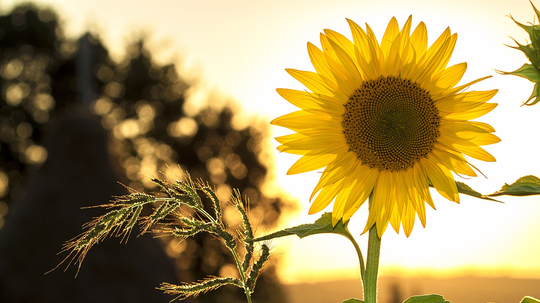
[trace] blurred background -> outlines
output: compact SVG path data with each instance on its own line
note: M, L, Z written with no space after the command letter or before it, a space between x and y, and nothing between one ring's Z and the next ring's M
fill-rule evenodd
M0 302L83 302L88 292L104 294L87 300L106 302L165 302L171 299L152 289L161 282L196 281L208 275L233 275L233 261L214 238L199 236L179 244L173 240L142 237L119 245L119 239L109 239L91 250L77 277L75 267L43 276L67 255L57 255L64 241L78 235L82 224L101 214L101 210L79 208L106 203L111 196L126 193L118 181L137 190L154 191L149 177L177 178L183 170L216 186L220 198L226 202L233 187L250 199L252 219L261 235L280 228L314 221L318 216L307 216L308 198L321 173L316 172L287 177L286 172L297 156L276 153L273 137L287 134L287 130L269 127L268 121L296 109L276 94L276 87L305 89L285 73L284 68L312 70L305 46L308 41L318 45L318 34L327 27L350 37L345 17L362 25L367 21L380 38L390 18L395 15L401 26L412 13L414 26L424 20L431 44L448 25L459 36L451 63L469 62L463 83L487 75L495 76L471 88L475 90L499 88L499 94L492 100L500 105L481 120L494 126L502 142L486 148L498 159L497 163L474 163L487 176L464 181L482 193L490 193L526 174L540 175L540 165L535 157L540 145L536 137L540 107L519 107L532 91L532 84L521 78L497 75L494 70L515 70L527 61L523 54L504 45L513 43L509 36L524 44L528 36L508 16L524 23L535 19L529 1L344 1L239 1L100 0L88 1L44 0L29 2L2 0L0 4L0 272ZM382 240L380 302L399 302L413 294L440 293L452 302L517 301L525 295L540 297L540 198L501 198L504 204L463 197L460 206L435 195L437 211L428 211L426 230L418 222L410 238L388 231ZM274 258L257 284L255 302L337 302L361 295L357 259L350 243L334 236L317 236L304 239L277 239L272 242ZM194 302L241 302L243 294L233 287L227 287L196 298ZM351 219L350 228L365 252L368 236L360 236L368 211L363 208ZM240 219L225 211L226 220L233 229Z

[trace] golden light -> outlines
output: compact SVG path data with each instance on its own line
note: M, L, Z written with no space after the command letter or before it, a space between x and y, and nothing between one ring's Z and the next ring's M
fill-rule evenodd
M48 94L41 93L36 96L34 100L34 103L36 107L37 108L44 111L49 111L54 108L55 102L52 96Z
M9 179L7 175L2 171L0 171L0 197L2 197L6 195L9 187L8 186ZM0 216L1 218L1 214Z
M20 75L23 70L24 66L24 64L20 59L16 58L15 58L5 65L1 71L2 77L9 80L12 79L16 78Z
M30 87L25 83L20 82L22 83L14 84L13 84L8 87L5 92L5 99L8 104L12 106L16 106L20 104L23 98L24 98L29 95L30 91Z
M182 137L190 137L196 134L198 130L197 122L193 119L188 117L181 117L178 121L170 123L167 130L170 135L177 138Z
M46 159L48 154L46 149L44 147L37 145L29 145L24 151L24 155L27 162L27 163L32 164L39 164L43 163Z
M185 112L192 113L201 107L201 100L211 99L208 87L238 99L244 113L256 115L265 121L295 110L274 91L279 87L305 89L285 73L284 68L312 70L305 43L319 41L319 33L327 27L342 33L348 33L346 17L361 24L367 21L380 39L390 17L395 16L401 26L412 13L414 27L423 20L430 30L429 43L449 26L458 36L455 52L449 65L468 61L468 68L462 83L488 74L494 77L477 85L476 90L501 89L493 101L500 105L484 119L495 128L502 142L488 149L498 161L478 168L490 179L479 178L463 181L482 193L490 193L526 174L540 175L540 163L537 159L540 141L535 139L534 132L539 126L540 107L520 107L521 101L528 99L533 85L516 77L496 75L493 69L513 70L525 63L525 56L503 45L513 43L509 36L524 44L527 34L515 25L507 15L524 22L533 21L534 14L528 1L471 1L467 0L443 1L416 0L410 1L311 1L308 7L305 2L278 0L266 3L251 1L230 3L221 1L178 3L152 7L132 5L126 0L113 1L123 12L113 7L104 8L100 1L39 0L59 8L61 15L66 16L66 35L75 37L81 34L90 20L97 20L105 41L114 56L123 53L125 32L135 24L151 28L157 37L169 37L175 41L169 50L161 49L159 43L154 43L157 59L170 58L170 52L181 52L182 70L189 72L196 70L206 81L198 86L205 89L192 90L184 106ZM466 271L481 275L505 275L519 277L540 277L540 258L536 252L540 251L540 221L535 217L540 211L540 204L537 197L521 199L503 197L504 205L466 197L459 206L440 199L434 202L439 210L428 213L427 227L416 226L410 238L406 239L404 235L386 234L382 246L382 273L454 273ZM335 236L315 236L305 239L292 238L275 240L273 244L282 266L280 276L286 282L308 281L348 277L357 278L357 261L349 242ZM263 152L276 162L270 164L270 172L277 180L266 188L284 190L300 202L296 212L288 211L281 217L281 228L314 221L318 216L307 216L310 193L320 176L317 171L308 176L287 176L286 171L299 157L277 153L277 143L271 141L269 149ZM205 160L214 182L222 184L224 167L237 167L238 177L244 171L233 159L227 164L213 156L210 147L202 146L197 151L199 158ZM112 106L106 98L94 101L93 108L96 113L105 114L104 126L110 129L126 114ZM174 137L188 136L196 130L196 123L190 117L170 124L167 132ZM9 105L19 104L27 94L25 87L13 83L3 91ZM139 120L131 119L114 131L115 136L134 137L141 131ZM20 62L12 61L0 69L1 74L14 79L20 75ZM362 210L350 220L353 234L359 235L367 215ZM128 167L128 177L135 181L141 169L136 159L125 159L123 165ZM111 81L104 92L111 97L122 95L123 86ZM0 132L1 139L27 133L1 125ZM112 70L102 67L97 70L99 79L112 79ZM155 147L158 157L165 159L173 152L159 145ZM141 121L152 113L147 107L141 106L138 114ZM208 115L204 124L211 125L217 120ZM46 113L35 111L34 115L45 121ZM272 136L285 135L285 131L274 129ZM2 3L6 6L21 1L11 0ZM365 243L365 236L359 236L357 241ZM179 171L175 166L166 171Z

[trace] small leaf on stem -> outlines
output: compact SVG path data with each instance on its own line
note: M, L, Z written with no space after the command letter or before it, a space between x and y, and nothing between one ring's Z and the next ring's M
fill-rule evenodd
M457 181L456 182L457 188L459 193L464 194L478 198L497 202L502 202L482 194L474 190L468 185L464 183Z
M409 298L405 301L402 303L450 303L450 302L444 299L443 296L436 294L431 294L429 295L425 295L413 296Z
M520 178L510 185L506 184L502 186L501 190L489 195L490 196L510 195L515 196L522 196L535 195L540 194L540 178L532 175L528 175L530 176L525 176Z
M311 235L329 233L340 234L348 238L350 237L350 233L347 231L346 226L341 220L334 226L332 226L332 218L331 213L325 213L313 223L309 224L303 224L295 227L289 228L261 237L254 239L255 242L259 241L263 241L286 236L292 235L296 235L301 238Z
M540 303L540 300L537 299L529 296L525 296L521 302L522 303Z

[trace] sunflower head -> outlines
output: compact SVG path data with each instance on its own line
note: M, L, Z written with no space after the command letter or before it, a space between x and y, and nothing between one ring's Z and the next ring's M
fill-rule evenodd
M306 86L306 91L279 89L277 93L301 110L273 119L272 124L291 129L294 133L276 138L280 145L277 150L303 156L289 169L288 175L325 168L312 194L310 214L321 211L334 201L332 216L334 225L341 219L345 222L371 197L366 232L376 223L379 236L383 234L389 222L398 233L402 225L407 237L411 233L416 216L426 225L425 203L435 208L429 189L430 183L446 199L459 203L459 197L453 174L471 176L476 176L469 158L487 161L496 160L480 146L500 142L489 124L471 121L493 110L497 104L487 103L498 91L464 91L467 87L488 77L457 86L465 72L467 65L462 63L447 67L458 36L446 29L428 49L426 26L422 22L411 32L412 19L410 16L401 30L393 17L379 43L368 24L365 30L352 21L347 19L352 32L352 41L335 31L326 30L320 35L322 50L308 42L308 52L316 72L287 69L289 74Z

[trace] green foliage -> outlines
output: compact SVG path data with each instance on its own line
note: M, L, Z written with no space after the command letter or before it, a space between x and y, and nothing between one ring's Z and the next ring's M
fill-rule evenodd
M468 185L462 182L456 181L456 186L459 193L464 194L481 199L489 200L491 201L498 202L502 202L495 199L489 197L480 193L473 189ZM430 180L428 180L428 181L430 187L434 187Z
M404 301L404 303L449 303L449 301L445 300L442 295L434 294L428 294L430 295L425 295L413 296Z
M523 66L516 70L512 72L503 73L505 74L509 74L519 76L527 79L533 82L539 82L540 80L540 75L539 71L536 67L531 64L524 64ZM531 48L526 48L529 49Z
M528 33L531 43L526 45L523 45L514 40L517 46L509 46L512 48L522 51L530 62L530 64L525 64L517 70L511 72L497 71L500 73L506 75L513 75L522 77L527 79L535 84L533 91L529 98L525 101L523 105L533 105L540 102L540 86L537 84L540 83L540 25L526 25L516 21L512 18L514 22ZM531 4L535 12L538 19L540 20L540 13L531 1Z
M338 221L334 227L332 223L332 213L325 213L313 223L309 224L304 224L294 227L278 231L265 236L254 239L254 242L270 240L276 238L292 235L296 235L300 238L303 238L312 235L328 233L341 235L347 238L353 245L356 251L358 257L360 269L360 273L363 278L365 269L363 256L359 246L347 227L348 222L343 223L342 220Z
M344 224L341 220L334 226L332 226L332 218L331 213L325 213L313 223L309 224L303 224L295 227L287 228L283 230L276 232L270 234L262 237L257 238L253 241L263 241L286 236L293 235L297 235L300 239L311 235L329 233L339 234L344 236L348 238L353 236L349 232L346 227L347 223Z
M164 283L158 288L168 294L177 295L176 299L183 299L213 290L228 284L243 288L249 302L262 268L268 260L270 255L269 247L265 244L261 244L261 252L255 261L255 249L252 229L244 203L241 198L239 190L235 190L231 202L242 218L241 230L237 231L239 237L234 237L228 230L222 219L221 206L214 190L210 188L208 184L201 181L193 182L188 174L185 181L177 181L172 183L157 179L151 179L162 190L154 194L141 193L129 187L130 194L117 197L110 203L98 206L110 210L105 214L84 225L87 230L79 236L67 242L64 246L63 251L71 251L66 259L73 255L71 264L74 259L80 268L85 257L92 246L102 241L108 236L122 236L126 241L137 222L141 225L140 235L151 230L161 236L178 237L181 241L202 232L210 233L216 238L222 241L229 250L234 258L239 271L240 279L228 277L208 277L201 281L176 285ZM204 208L199 192L203 193L211 200L214 210L214 216L210 215ZM242 241L246 252L242 264L236 251L237 241ZM143 207L152 207L151 213L145 217L141 215Z
M525 296L521 302L522 303L540 303L540 300L537 299L532 297L526 296Z
M501 190L489 195L490 196L510 195L513 196L522 196L535 195L540 194L540 178L532 175L528 175L530 176L525 176L520 178L510 185L506 184L502 186Z
M471 187L464 183L457 181L456 180L456 185L459 193L464 194L478 198L497 202L502 202L495 199L486 196L472 189Z
M342 302L343 303L364 303L364 301L357 299L353 298L349 298L351 299L348 299Z

